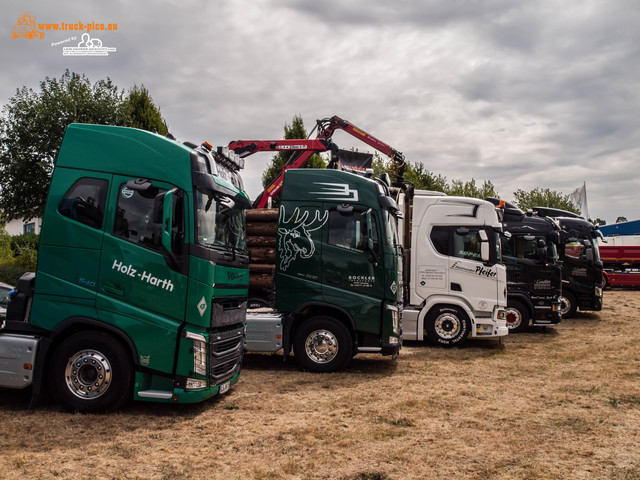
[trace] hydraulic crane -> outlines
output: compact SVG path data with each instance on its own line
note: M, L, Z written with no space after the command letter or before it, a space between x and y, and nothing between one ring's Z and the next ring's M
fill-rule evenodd
M228 147L241 157L245 157L257 152L270 151L295 151L278 177L263 191L254 203L254 208L265 208L271 199L278 194L282 186L284 172L288 169L302 168L313 154L328 151L332 152L332 159L328 168L337 168L337 155L338 149L331 139L336 130L342 130L389 157L389 161L386 165L387 170L395 179L395 183L402 183L406 165L404 155L395 149L347 121L337 116L318 120L314 132L317 128L318 132L316 139L255 140L239 140L231 142Z

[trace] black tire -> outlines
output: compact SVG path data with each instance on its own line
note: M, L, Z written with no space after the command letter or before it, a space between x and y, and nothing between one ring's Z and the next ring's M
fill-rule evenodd
M75 334L65 340L54 352L49 374L50 386L54 398L67 409L87 413L111 411L120 409L132 398L133 370L130 354L115 338L103 332L88 331Z
M562 318L572 318L575 314L577 310L577 298L572 292L568 291L563 293L559 298L561 305L561 310Z
M465 312L461 308L454 306L436 306L430 310L425 319L425 323L424 328L426 336L431 343L447 347L453 347L463 342L470 332L471 328L470 320Z
M353 344L350 332L342 323L329 316L315 316L304 322L296 331L293 345L295 359L304 369L314 372L334 372L346 367L352 356Z
M530 319L530 312L526 305L519 301L515 300L508 303L506 314L507 326L509 329L509 333L518 333L526 330L529 325Z

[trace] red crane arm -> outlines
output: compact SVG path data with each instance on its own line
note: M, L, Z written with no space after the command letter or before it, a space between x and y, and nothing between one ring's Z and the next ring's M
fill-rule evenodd
M293 151L297 153L292 156L279 175L261 194L254 203L254 208L266 208L270 199L277 195L282 186L284 172L291 168L300 168L305 165L311 156L316 153L336 149L335 145L331 142L331 138L336 130L342 130L384 154L391 159L387 167L401 182L406 166L404 155L390 146L347 121L337 116L317 121L318 134L316 139L255 140L248 141L238 140L230 143L228 148L243 158L254 153L264 151Z

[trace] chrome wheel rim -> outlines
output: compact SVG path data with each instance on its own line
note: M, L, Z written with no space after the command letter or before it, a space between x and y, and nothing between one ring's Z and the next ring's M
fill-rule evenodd
M111 384L112 370L109 360L101 353L95 350L82 350L69 358L65 370L65 378L67 386L72 394L79 398L89 400L98 398L105 394Z
M506 317L507 325L509 329L513 329L517 328L521 325L522 321L522 316L519 310L509 307L506 311Z
M438 316L435 322L435 330L437 335L441 338L446 339L450 339L454 338L459 335L462 329L462 323L460 319L455 315L449 313L445 313Z
M571 307L571 303L567 297L561 296L560 295L559 300L561 305L560 310L561 315L565 315L570 311Z
M335 335L331 331L321 329L320 330L316 330L309 334L305 341L305 351L307 356L316 363L321 364L325 364L330 362L338 355L339 344Z

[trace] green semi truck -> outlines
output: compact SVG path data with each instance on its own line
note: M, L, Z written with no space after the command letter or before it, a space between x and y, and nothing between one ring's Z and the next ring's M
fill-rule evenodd
M398 242L395 216L399 215L398 205L390 196L388 182L338 170L312 169L290 169L285 172L279 210L254 209L248 212L248 236L252 276L250 306L246 321L247 329L246 350L252 352L276 352L282 349L286 357L293 350L295 360L308 370L318 372L331 372L344 368L354 355L362 353L396 356L401 347L402 250Z
M182 403L197 402L225 392L238 380L244 347L244 325L249 279L244 210L251 207L237 172L239 165L206 142L201 145L185 144L141 130L109 126L73 124L68 126L56 160L42 226L36 274L24 274L12 296L0 333L0 387L33 389L33 399L48 387L56 400L69 409L88 412L118 409L130 399Z

